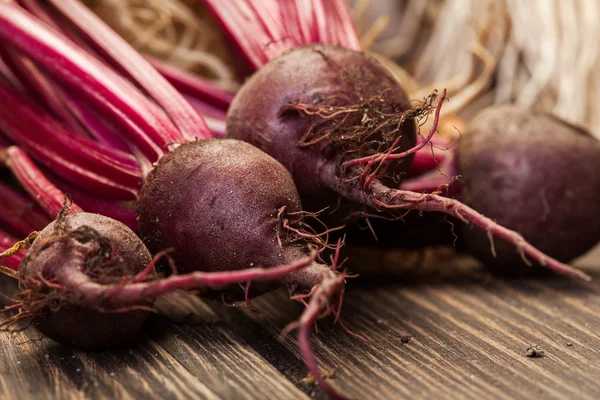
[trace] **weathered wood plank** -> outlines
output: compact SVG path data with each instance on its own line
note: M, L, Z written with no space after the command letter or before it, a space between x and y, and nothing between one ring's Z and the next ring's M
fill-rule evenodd
M407 275L404 283L383 282L366 285L349 282L343 316L351 330L370 339L370 346L352 338L329 321L322 321L313 343L323 370L336 369L336 378L330 382L342 392L355 398L371 396L375 393L384 398L506 398L519 399L536 398L561 399L570 398L595 399L600 391L600 286L600 259L597 254L590 260L597 270L590 270L596 280L590 285L558 278L512 281L492 278L478 270L452 266L433 274L428 270ZM281 292L256 301L255 305L270 322L257 320L276 337L282 328L301 312L302 306L284 301L287 294ZM525 353L529 344L537 344L546 352L543 358L528 358ZM297 354L293 336L284 342L289 349ZM402 343L402 336L413 335L410 343ZM381 263L392 262L375 257L370 261Z
M46 339L17 344L40 336L34 329L14 334L0 334L0 357L2 361L0 373L0 398L19 399L29 397L39 399L55 399L108 398L131 399L149 398L178 399L196 398L207 399L229 399L274 398L305 399L306 395L297 388L254 350L216 318L207 306L199 300L190 301L162 302L161 310L175 316L194 314L193 320L187 319L188 325L160 317L152 317L144 332L125 347L98 352L83 352L63 347Z
M367 345L351 337L328 319L320 322L314 345L324 372L335 369L336 375L331 381L340 391L352 397L409 398L435 397L468 399L483 398L506 399L565 399L570 398L595 399L600 391L600 281L600 258L597 253L586 262L596 280L590 285L557 278L513 281L492 278L466 259L458 265L445 265L430 259L403 260L408 269L397 283L385 278L382 282L366 283L349 279L343 318L350 329L369 338L371 342ZM289 300L284 290L253 301L269 322L261 320L242 310L193 298L160 302L158 309L172 319L154 316L143 333L128 346L103 352L85 353L62 347L46 340L15 344L38 336L33 329L13 335L0 335L0 355L2 362L0 381L0 398L116 398L133 399L149 397L221 399L290 398L325 397L312 385L298 382L307 375L292 336L282 340L279 336L281 329L300 315L302 306ZM376 266L383 271L393 271L404 252L381 254L370 251L355 259L364 267ZM528 358L525 353L529 344L537 344L546 352L543 358ZM406 334L412 336L410 343L404 343Z

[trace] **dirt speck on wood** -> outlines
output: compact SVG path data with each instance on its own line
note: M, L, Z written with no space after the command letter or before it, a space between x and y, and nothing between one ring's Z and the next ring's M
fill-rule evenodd
M543 349L541 349L539 345L530 345L527 349L525 354L527 357L534 358L540 358L545 356L545 353Z

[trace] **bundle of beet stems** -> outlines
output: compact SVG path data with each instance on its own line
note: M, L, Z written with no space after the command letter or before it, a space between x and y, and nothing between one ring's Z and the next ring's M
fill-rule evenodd
M192 291L208 286L252 306L249 299L283 285L294 299L307 304L303 315L291 326L297 330L300 352L311 374L331 397L342 397L321 376L308 339L314 321L332 313L343 328L340 316L347 274L340 270L340 242L329 244L333 229L321 226L326 219L330 226L369 218L399 218L409 211L442 213L479 228L487 240L486 251L494 254L493 237L503 240L526 264L536 264L565 275L585 280L590 277L541 252L517 233L498 224L443 192L431 179L409 181L419 192L402 187L407 172L418 175L439 169L432 147L440 145L434 137L446 92L432 94L413 108L399 83L381 64L363 53L347 6L342 0L301 2L206 1L234 44L243 71L255 72L235 97L204 80L154 60L145 59L76 0L0 1L0 79L2 159L30 198L6 184L1 186L4 201L20 215L2 213L4 260L20 284L20 296L10 308L20 311L3 324L5 328L25 319L53 340L86 348L106 347L126 339L139 330L156 297L178 290ZM433 122L428 133L422 135L417 125L431 114ZM13 236L28 236L12 247ZM329 248L334 254L328 261L324 256Z

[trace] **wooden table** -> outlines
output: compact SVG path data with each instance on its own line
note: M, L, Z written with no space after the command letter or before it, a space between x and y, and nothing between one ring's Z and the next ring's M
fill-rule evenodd
M350 329L369 338L369 346L354 339L328 320L320 322L314 345L323 370L336 372L330 383L351 398L538 399L600 399L600 250L579 263L597 279L590 285L558 278L512 281L493 278L472 265L416 268L396 282L361 283L356 280L349 282L343 316ZM37 341L39 334L32 329L14 335L0 334L0 397L4 399L150 398L265 399L288 399L325 398L311 383L302 383L306 371L298 355L293 337L279 338L280 330L300 314L302 306L287 300L285 292L277 292L256 300L255 304L268 322L251 316L247 311L191 298L177 301L162 301L158 309L176 320L155 316L132 344L122 348L94 353L86 353L60 346L46 339ZM401 254L383 254L370 252L356 258L361 263L391 267ZM526 352L529 345L537 345L546 353L540 358L527 357Z

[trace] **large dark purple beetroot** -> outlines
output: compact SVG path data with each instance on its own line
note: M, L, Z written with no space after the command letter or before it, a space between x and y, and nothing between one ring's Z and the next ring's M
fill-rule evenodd
M78 301L77 290L69 291L75 284L61 280L64 273L71 277L71 264L92 281L101 284L117 284L126 276L133 276L145 269L152 259L149 252L135 233L121 223L101 215L86 213L75 213L53 222L44 229L35 240L21 264L19 287L22 293L27 296L22 299L28 311L36 314L33 319L33 323L41 333L57 342L85 349L105 348L123 342L135 334L148 316L148 312L143 310L135 310L124 312L103 312L84 306ZM64 290L51 288L40 283L40 275L46 280L62 286ZM32 304L34 300L43 301L43 307ZM151 306L152 300L142 305Z
M251 143L280 161L292 174L305 208L310 211L320 210L324 205L337 206L341 195L329 180L352 178L361 173L356 168L344 169L341 165L346 161L387 151L394 140L400 136L396 152L408 149L416 144L416 127L414 119L405 114L405 119L400 124L399 117L411 108L408 97L398 83L384 67L368 55L332 45L314 45L295 49L271 61L252 76L236 95L227 115L227 136ZM412 156L389 163L385 176L379 176L385 183L390 183L408 170ZM342 218L362 207L348 205L343 201L338 212ZM333 119L321 117L338 113ZM310 115L318 111L321 115Z
M462 199L468 205L480 211L500 224L518 232L535 247L561 261L567 262L583 254L600 241L600 209L596 205L600 189L600 142L585 132L549 115L535 112L514 106L500 106L484 110L474 119L459 143L457 150L460 170L463 178ZM490 246L488 237L481 229L462 226L462 232L467 249L493 270L503 273L521 273L529 270L514 247L501 241L495 241L496 258L489 250Z

